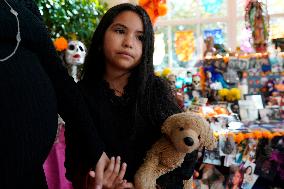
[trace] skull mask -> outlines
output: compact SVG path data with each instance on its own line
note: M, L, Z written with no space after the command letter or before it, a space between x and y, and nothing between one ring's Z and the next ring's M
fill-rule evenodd
M195 90L200 90L201 89L200 82L200 76L198 75L193 75L192 81L193 79L192 83L194 91Z
M80 41L70 41L68 44L68 48L67 48L65 56L66 62L67 64L74 65L83 64L86 54L86 48L84 44Z

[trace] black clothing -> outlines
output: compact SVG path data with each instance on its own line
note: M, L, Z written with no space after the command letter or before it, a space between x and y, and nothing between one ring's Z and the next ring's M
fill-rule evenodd
M127 169L125 178L129 181L133 181L134 174L142 163L147 151L161 136L160 127L167 117L173 114L181 112L181 111L177 104L171 99L172 95L167 95L163 82L159 78L155 78L150 82L154 82L154 85L145 85L154 87L151 89L145 89L151 91L155 90L157 93L151 93L150 97L155 103L151 104L152 107L147 110L146 105L148 102L136 103L137 94L135 90L136 86L130 79L124 90L124 95L120 97L115 95L114 90L110 89L109 84L104 80L99 83L89 87L82 80L78 83L85 98L95 125L99 134L105 145L105 150L109 157L114 156L121 156L122 161L127 163ZM171 176L176 176L177 180L172 179L168 182L168 177L166 175L161 177L159 184L164 188L170 189L177 188L178 186L182 187L182 178L187 178L186 176L190 174L192 175L193 170L188 170L194 167L189 167L188 162L192 163L189 157L185 159L189 159L179 168L170 173ZM154 110L160 110L155 112Z
M83 135L83 140L75 142L83 146L91 145L93 150L87 154L92 157L92 166L95 165L102 152L102 147L95 132L89 132L93 126L82 97L73 79L69 76L60 59L57 55L42 19L36 5L33 0L6 0L18 14L20 27L21 41L18 49L14 55L9 59L0 63L0 145L1 150L0 163L0 189L27 188L47 188L42 166L54 141L57 128L57 111L62 116L66 123L72 123L72 128L66 128L67 135L66 140L76 141L76 137L74 131L79 135ZM10 13L10 7L2 0L0 2L0 59L2 59L10 54L16 46L17 22L15 16ZM72 167L71 163L67 164L67 168ZM88 132L88 136L83 134ZM67 154L72 153L68 150Z

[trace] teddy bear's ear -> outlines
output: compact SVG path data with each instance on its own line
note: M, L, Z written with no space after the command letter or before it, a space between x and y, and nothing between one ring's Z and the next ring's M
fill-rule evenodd
M170 127L171 124L168 122L170 122L170 118L171 117L167 118L165 122L163 124L161 128L161 132L164 134L166 134L166 135L170 133L170 129L171 125Z
M161 132L164 134L168 135L170 134L172 129L174 125L181 116L182 115L184 114L182 113L176 113L178 114L174 114L170 116L166 119L161 127Z

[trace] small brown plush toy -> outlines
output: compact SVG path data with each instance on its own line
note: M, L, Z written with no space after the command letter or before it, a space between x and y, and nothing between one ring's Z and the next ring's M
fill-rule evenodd
M191 112L186 112L175 114L166 119L161 128L164 135L161 139L157 141L147 153L146 157L144 162L136 173L134 179L135 185L135 189L156 189L156 181L160 176L165 174L171 171L180 166L183 162L186 154L194 151L201 148L205 147L210 150L214 148L216 143L214 138L213 133L207 121L202 117L198 114ZM189 188L191 183L191 179L184 181L184 188Z

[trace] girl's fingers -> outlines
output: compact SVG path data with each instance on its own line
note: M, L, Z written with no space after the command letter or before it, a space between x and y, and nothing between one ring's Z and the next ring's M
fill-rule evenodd
M119 174L117 175L117 179L120 180L122 180L124 177L126 172L127 164L125 163L123 163L120 170Z
M120 168L121 163L121 159L119 155L116 159L114 169L113 174L118 175Z
M127 180L123 180L123 183L120 184L119 187L115 188L118 189L135 189L133 184L130 182L125 181Z
M115 164L115 159L116 158L112 157L111 158L109 165L108 165L104 175L104 180L108 180L111 176L113 172Z
M113 184L117 186L123 183L124 182L123 178L125 174L126 170L126 163L123 163L120 170L120 171L118 175L117 174L113 183Z
M91 178L95 178L95 172L93 171L89 171L89 175Z
M108 180L110 182L116 184L113 182L115 182L120 170L121 160L122 159L118 156L116 159L113 172L112 173Z

